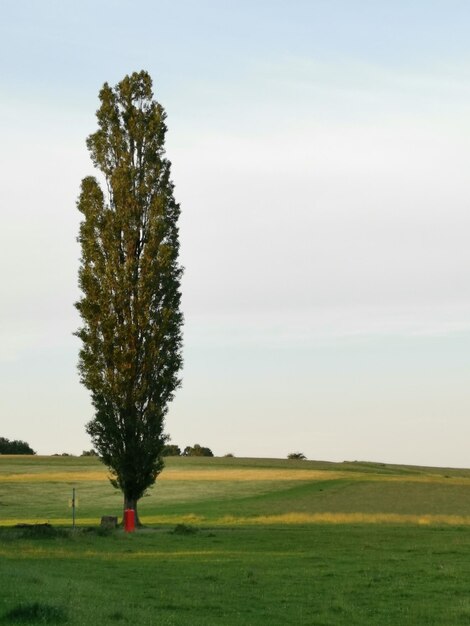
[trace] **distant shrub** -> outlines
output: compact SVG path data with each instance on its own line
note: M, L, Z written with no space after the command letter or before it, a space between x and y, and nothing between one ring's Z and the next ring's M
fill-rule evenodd
M214 456L212 451L208 447L200 446L198 443L193 446L187 446L183 452L183 456L191 456L210 457Z
M172 444L166 444L163 449L162 456L166 457L167 456L180 456L181 454L181 450L178 445Z
M224 458L233 458L236 456L232 453L226 453L224 456Z
M33 455L37 453L24 441L20 440L10 440L4 437L0 437L0 454L17 455Z
M292 452L287 455L287 458L291 460L305 460L306 458L306 457L303 453L299 452Z
M83 457L97 457L98 455L98 453L93 449L89 449L91 450L84 450L81 454L80 456Z

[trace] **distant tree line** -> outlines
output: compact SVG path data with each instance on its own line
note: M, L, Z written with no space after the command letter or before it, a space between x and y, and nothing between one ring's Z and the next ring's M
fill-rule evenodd
M31 448L27 442L20 440L10 440L4 437L0 437L0 454L19 455L33 455L37 453Z
M164 456L186 456L213 457L214 455L210 448L202 446L199 444L195 444L192 446L186 446L182 452L180 447L174 444L165 444L162 454Z
M98 453L93 449L89 449L91 450L83 450L81 454L78 456L83 457L91 457L89 456L97 457ZM51 455L56 457L60 456L65 457L74 457L78 455L74 455L76 454L65 452L61 452L63 453L55 453Z
M196 444L193 446L186 446L183 451L178 445L172 444L166 444L163 449L162 456L196 456L213 457L214 455L210 448ZM89 450L83 450L80 456L83 457L99 457L98 452L93 448ZM51 456L71 457L76 455L65 452L61 453L56 453ZM230 452L227 456L234 456ZM23 454L27 454L24 451Z
M82 451L81 455L79 456L84 457L88 457L92 456L94 457L98 456L98 453L93 448L91 449Z

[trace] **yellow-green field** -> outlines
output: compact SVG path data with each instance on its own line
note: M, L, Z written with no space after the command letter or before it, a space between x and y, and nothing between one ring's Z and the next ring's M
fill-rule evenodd
M181 522L216 525L339 523L393 523L470 525L470 470L425 468L366 463L326 463L310 461L289 461L269 459L199 458L170 458L155 486L140 504L140 514L144 523L155 525ZM109 484L107 471L96 458L0 456L0 524L11 525L20 522L50 522L56 524L69 524L71 519L70 501L72 488L75 487L78 499L77 523L81 525L97 524L102 515L121 514L121 495Z
M235 626L303 624L316 626L387 625L459 626L470 623L470 470L410 467L358 462L335 463L265 459L205 458L171 458L150 494L141 500L139 512L146 529L126 536L121 530L106 533L98 528L101 515L121 515L122 499L107 480L107 472L94 457L0 457L0 624L105 624ZM78 496L77 529L72 532L69 502L74 487ZM16 523L52 523L51 529L15 528Z

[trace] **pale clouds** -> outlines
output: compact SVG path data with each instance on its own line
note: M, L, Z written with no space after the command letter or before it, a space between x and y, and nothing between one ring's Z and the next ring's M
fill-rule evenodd
M184 385L168 415L168 430L180 446L199 441L220 453L281 455L298 448L315 458L373 458L379 460L467 465L470 304L470 208L470 86L467 11L463 3L362 3L359 11L350 2L282 4L241 2L217 11L212 3L173 2L157 12L153 2L141 3L151 19L134 31L122 18L131 5L120 1L109 36L102 37L109 20L106 6L85 2L70 12L47 0L36 9L12 3L2 31L5 67L1 106L3 120L0 251L1 435L26 439L41 452L79 451L90 446L84 427L92 412L87 392L79 386L76 370L78 340L71 335L80 323L76 314L79 216L74 206L82 177L93 173L84 138L94 130L98 91L104 80L114 83L127 72L144 67L154 76L156 95L168 112L167 154L172 162L176 197L181 203L181 253L184 266L183 307L186 319ZM161 37L154 37L154 20L159 22Z
M390 123L386 128L328 126L323 128L305 125L303 136L241 137L205 137L202 155L190 147L174 151L175 172L185 210L182 223L183 253L188 258L185 296L190 307L197 311L253 314L262 310L274 316L279 312L311 313L313 320L335 307L359 321L358 309L373 309L387 327L391 315L419 319L425 309L424 319L431 317L430 308L436 307L436 325L461 327L470 307L467 273L470 257L466 234L470 226L468 203L470 184L463 167L469 151L467 137L456 133L428 132L417 124Z

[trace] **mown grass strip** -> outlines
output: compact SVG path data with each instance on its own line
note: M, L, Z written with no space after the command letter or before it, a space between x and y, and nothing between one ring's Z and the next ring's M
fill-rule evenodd
M77 559L82 560L97 559L109 561L118 560L138 560L144 558L183 558L236 557L246 552L235 550L230 551L217 549L211 550L154 550L123 552L105 552L96 550L84 550L78 551L59 548L50 545L44 548L27 546L17 547L14 553L4 548L0 548L0 557L4 558L25 559L36 559L40 560L49 559L58 559L62 560Z
M342 524L385 524L430 525L470 526L470 516L429 514L425 515L382 513L363 513L359 512L345 513L335 513L325 512L323 513L287 513L275 515L266 515L247 517L226 516L216 519L207 519L203 517L191 515L183 516L149 516L144 519L145 523L155 524L190 523L204 525L224 526L275 525Z
M162 526L181 524L194 524L209 527L216 526L231 527L261 525L298 525L321 524L333 525L362 524L400 524L424 526L434 525L465 526L470 526L470 515L424 514L370 513L354 512L331 512L309 513L292 512L292 513L250 516L235 516L229 515L217 518L208 518L203 516L191 514L179 515L150 515L142 517L143 525L147 524ZM39 524L50 522L51 520L43 518L26 519L19 519L0 520L0 526L10 527L20 523ZM78 527L96 526L99 521L95 518L83 518L76 521ZM53 519L54 524L58 526L70 526L70 519L64 518Z
M90 471L80 472L69 471L65 472L50 472L26 473L4 474L0 475L0 483L36 483L59 482L69 483L84 482L93 482L97 481L102 482L107 480L109 474L105 471Z
M162 473L157 480L162 481L245 481L249 482L256 481L297 481L334 480L349 477L348 473L342 472L318 470L306 470L296 469L292 470L262 469L220 469L216 470L196 469L187 470L173 469L166 469ZM105 469L100 471L78 471L27 473L6 473L0 475L0 482L6 483L31 482L80 482L107 481L109 474Z
M0 520L0 527L8 527L15 526L18 524L38 524L53 523L55 526L66 527L72 526L71 517L67 518L64 517L60 518L51 518L41 517L29 518L23 517L19 518L4 519ZM76 520L76 525L81 527L92 526L96 526L100 523L98 517L83 518Z
M470 477L438 475L434 474L406 475L389 475L360 472L348 472L332 470L298 469L259 469L255 468L239 469L224 468L212 469L178 469L168 468L159 475L158 481L178 481L213 482L228 481L232 482L297 481L329 481L346 479L351 480L361 480L387 482L405 482L462 485L470 485ZM0 475L0 483L28 483L63 482L69 483L88 482L107 482L110 473L104 470L82 471L6 473Z

